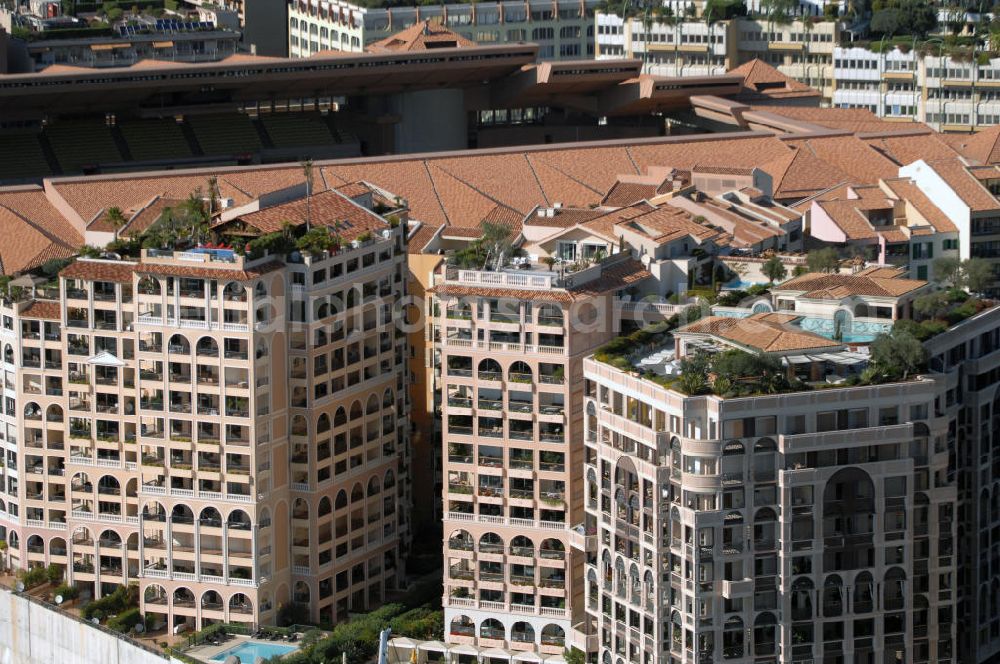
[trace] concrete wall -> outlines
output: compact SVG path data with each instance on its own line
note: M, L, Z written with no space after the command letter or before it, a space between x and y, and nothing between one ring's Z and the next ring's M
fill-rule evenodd
M15 594L6 588L0 587L0 664L54 664L61 663L86 664L163 664L171 660L165 656L148 651L123 638L116 636L36 602Z

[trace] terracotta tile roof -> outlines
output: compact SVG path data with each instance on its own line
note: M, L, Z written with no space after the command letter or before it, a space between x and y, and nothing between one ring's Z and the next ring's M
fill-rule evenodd
M690 334L697 334L713 336L743 346L770 353L784 353L817 349L827 350L842 347L840 343L801 329L790 323L797 317L781 314L766 313L752 315L746 318L710 316L678 329L675 334L679 336Z
M647 184L617 181L602 199L601 204L606 207L625 207L644 200L647 200L656 196L658 187L654 184Z
M24 318L48 320L61 320L61 307L59 302L48 300L34 300L20 313L20 317Z
M137 266L135 271L138 273L180 277L215 279L222 281L250 281L262 275L284 267L284 262L275 260L243 270L229 269L219 269L167 264L143 263Z
M835 169L838 174L849 174L849 177L831 181L830 184L848 181L858 184L876 184L880 179L898 176L898 166L886 157L870 149L865 142L854 136L830 136L788 141L802 150L806 149L830 169Z
M940 135L932 133L917 135L895 136L885 136L874 138L864 139L873 149L892 160L900 166L909 164L920 159L941 159L957 156L957 151L946 142L941 140Z
M602 268L602 272L599 278L583 284L579 287L570 291L575 300L584 300L602 294L618 290L652 277L651 273L643 266L641 262L630 258Z
M986 211L1000 209L1000 202L975 178L968 172L968 167L958 159L933 160L927 163L955 192L969 207L973 211Z
M760 168L772 176L773 186L773 198L780 200L795 200L811 196L836 184L850 180L851 176L819 158L809 149L794 149L774 160L763 164Z
M336 191L349 198L354 198L373 193L372 188L363 182L350 182L334 187Z
M968 169L972 176L981 181L986 181L996 179L1000 179L1000 168L996 165L986 165L982 166L973 166Z
M876 237L883 231L891 230L890 228L880 227L876 228L869 221L865 213L870 211L892 209L892 204L884 196L881 202L860 199L844 198L846 199L821 201L817 203L827 214L837 227L851 240L871 239Z
M935 205L912 180L899 178L885 181L885 186L889 188L900 200L904 200L914 207L919 214L930 223L937 232L957 232L957 227L939 207Z
M781 106L772 106L754 105L751 110L776 114L794 120L810 123L819 127L857 132L879 132L884 133L911 132L916 128L930 131L927 126L921 123L891 121L883 120L867 109L855 108L827 108L785 105Z
M867 274L810 273L790 279L773 288L773 292L802 292L806 298L837 299L853 295L881 297L898 297L920 289L927 285L926 281L896 277L888 278L872 276Z
M60 272L60 277L93 281L103 281L121 283L132 283L132 276L139 266L137 264L117 261L78 259Z
M120 232L121 235L128 236L140 235L149 229L149 227L159 220L164 211L168 208L176 207L184 201L174 198L167 198L158 196L133 214L126 225Z
M571 228L607 214L606 210L585 208L563 208L554 209L550 208L539 208L543 213L552 209L552 216L541 216L537 213L528 215L524 218L523 225L553 228Z
M409 236L407 247L407 252L413 254L423 253L425 248L430 241L442 226L434 226L423 222L418 229Z
M378 53L385 52L419 51L437 48L456 47L475 47L476 43L455 33L443 26L425 19L387 38L371 43L366 47L366 51Z
M167 173L152 175L141 174L133 176L97 177L58 179L48 183L83 219L93 219L100 210L116 206L124 210L138 210L158 196L182 201L199 188L207 192L207 180L212 171L196 172ZM228 171L218 174L218 185L222 198L232 198L235 205L242 205L256 199L260 195L303 183L304 179L301 168L297 166L291 167ZM317 192L321 182L317 178Z
M515 210L504 205L498 204L480 220L480 224L476 227L481 231L482 224L486 223L490 223L508 227L515 232L519 232L522 222L522 215Z
M314 227L325 226L335 229L336 234L346 241L352 241L364 233L376 233L388 228L388 224L382 217L358 205L336 190L327 190L312 195L308 203L305 197L300 198L239 216L240 221L259 230L261 234L278 232L288 223L294 226L305 225L307 218L307 209L311 215L311 222ZM222 222L215 225L221 226L231 222Z
M818 97L822 94L805 84L783 74L775 68L759 59L755 58L727 72L731 74L744 76L743 89L734 97L745 100L750 99Z
M0 204L0 237L7 239L0 241L0 274L11 275L36 268L51 258L60 257L67 257L75 253L75 249L42 231L38 226L14 211Z
M721 166L696 164L691 170L693 174L694 172L710 174L751 176L753 172L753 167L743 167Z
M482 235L482 230L480 229L470 227L446 226L441 233L441 237L447 239L458 238L479 239Z
M83 243L83 236L59 211L49 200L41 187L20 187L0 188L0 238L7 238L0 242L0 274L13 274L33 269L53 258L65 258L73 255Z
M903 277L908 273L905 269L893 266L871 265L855 273L854 276L864 276L882 278L899 278Z
M1000 163L1000 124L980 129L972 136L957 134L940 134L942 140L949 142L954 149L970 159L981 164L993 164Z
M449 284L443 284L428 290L444 297L489 297L503 299L513 299L537 301L562 302L566 303L574 301L568 291L558 290L537 290L487 287L464 286Z

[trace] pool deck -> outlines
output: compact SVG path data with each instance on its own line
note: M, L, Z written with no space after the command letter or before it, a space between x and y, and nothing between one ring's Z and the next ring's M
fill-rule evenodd
M264 644L294 646L297 648L297 644L284 641L274 641L255 639L245 636L234 635L234 637L219 645L203 644L185 651L185 654L198 660L212 664L218 664L217 661L213 662L212 658L219 654L249 642L254 642ZM247 664L253 664L253 662L248 662Z

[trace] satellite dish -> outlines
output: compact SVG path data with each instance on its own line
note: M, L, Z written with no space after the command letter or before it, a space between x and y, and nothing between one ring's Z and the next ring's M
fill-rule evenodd
M145 628L143 624L141 623L137 623L134 627L135 632L140 634L144 632Z
M62 604L64 601L64 599L62 595L56 595L54 599L55 603L58 605Z
M20 580L16 582L16 586L15 587L17 592L22 592L25 590L25 586L24 582Z
M95 617L91 619L92 624L97 625L101 624L100 623L100 620L96 617Z

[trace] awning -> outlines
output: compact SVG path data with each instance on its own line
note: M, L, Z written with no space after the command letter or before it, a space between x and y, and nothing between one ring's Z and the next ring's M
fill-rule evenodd
M91 357L87 360L88 364L100 366L120 367L124 367L126 364L108 351L101 351L101 352Z
M525 651L519 653L512 658L516 662L541 662L542 658L536 653L531 651Z
M480 653L480 649L470 644L461 644L463 645L454 646L449 650L450 654L456 654L477 655Z
M545 664L566 664L565 658L561 655L553 655L548 657L544 660Z
M153 48L171 48L174 46L174 42L170 41L159 41L152 44Z
M114 43L112 44L94 44L90 47L92 51L108 51L125 48L131 48L133 44L129 43Z
M510 661L511 657L510 653L504 650L497 648L492 648L484 651L480 653L481 657L488 657L507 660Z
M442 642L436 641L426 641L418 644L417 649L419 650L437 652L443 653L448 652L448 646Z

